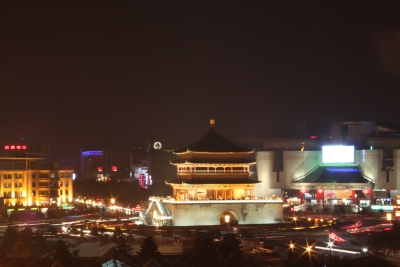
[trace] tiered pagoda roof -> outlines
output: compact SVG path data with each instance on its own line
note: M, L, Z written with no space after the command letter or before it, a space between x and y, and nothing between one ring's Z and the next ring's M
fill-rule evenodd
M176 180L167 181L168 184L186 184L190 185L201 184L255 184L260 182L250 179L249 174L249 166L257 163L253 160L248 158L255 150L242 147L227 139L218 133L214 127L214 119L210 120L210 129L205 135L195 142L183 148L175 150L174 153L180 158L170 163L180 168L189 168L178 171L178 176Z
M174 153L177 154L190 152L217 153L253 153L254 151L253 149L249 149L238 145L227 139L221 135L215 130L214 125L214 120L211 120L210 126L210 130L201 138L197 141L187 146L180 149L175 150Z
M178 179L167 181L168 184L186 184L190 185L207 184L211 185L214 184L259 184L260 182L248 178L244 179L231 179L223 178L216 176L211 176L213 177L209 177L200 179Z
M172 161L171 160L171 164L186 164L190 165L194 164L198 165L199 164L253 164L257 163L253 160L246 159L240 158L224 158L216 159L214 158L209 160L206 158L195 158L191 159L180 159Z

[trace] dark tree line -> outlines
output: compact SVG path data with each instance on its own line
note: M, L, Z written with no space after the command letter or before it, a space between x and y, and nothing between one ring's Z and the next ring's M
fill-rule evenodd
M184 249L181 258L181 267L187 267L225 266L244 266L244 260L242 256L241 246L241 242L235 234L227 234L221 242L215 242L215 233L203 232L198 232L193 235L187 233L187 237L193 239L189 246ZM137 253L141 260L142 265L151 259L154 259L160 263L164 261L162 256L158 249L158 246L151 235L148 235L140 245L140 249ZM132 248L122 235L118 235L115 248L128 257L134 256L131 254Z
M9 262L14 262L15 265L28 266L32 266L34 263L34 258L39 257L44 250L46 246L46 238L39 233L33 233L33 230L28 226L19 232L14 226L10 225L6 229L0 245L0 258L7 258Z
M217 243L214 242L215 235L219 233L197 232L194 237L192 245L184 249L183 254L183 260L190 266L200 267L201 266L244 266L244 261L242 255L241 248L241 241L237 238L235 234L226 234L221 242Z

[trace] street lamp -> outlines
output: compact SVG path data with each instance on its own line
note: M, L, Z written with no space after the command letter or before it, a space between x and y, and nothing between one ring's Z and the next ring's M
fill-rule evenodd
M297 229L297 216L296 218L294 215L293 220L295 222L295 226Z
M161 214L160 218L161 222L161 226L163 226L163 222L165 219L165 215L163 214Z
M293 260L294 258L294 245L292 242L289 246L291 250L291 254L293 254L291 256Z
M329 248L330 246L330 261L332 261L332 248L334 243L329 239L328 246Z
M230 215L224 215L225 221L225 222L227 225L227 235L229 230Z
M389 227L391 230L391 226L392 214L391 213L387 213L386 216L389 223Z
M362 250L364 254L365 253L366 254L368 250L365 246Z

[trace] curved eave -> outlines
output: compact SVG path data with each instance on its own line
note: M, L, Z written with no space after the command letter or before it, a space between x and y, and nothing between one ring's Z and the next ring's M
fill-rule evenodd
M220 186L227 185L233 185L231 184L238 185L256 185L262 182L259 181L249 180L245 181L228 181L224 183L225 182L211 182L213 181L208 182L202 181L196 182L196 180L190 181L185 181L174 180L170 181L165 181L165 183L172 186L175 185L185 185L189 186L198 185L222 185Z
M230 155L235 154L244 154L249 155L255 152L255 150L254 149L246 151L238 151L240 152L232 151L233 152L227 151L214 152L208 151L195 151L188 149L186 151L176 152L172 152L177 155L189 154L206 154L219 155L226 154Z
M203 163L184 161L186 162L176 162L170 161L170 164L173 165L177 166L180 165L191 165L189 166L196 165L204 165L211 166L216 165L214 166L229 165L253 165L257 163L255 161L249 162L234 162L236 163L228 162L201 162Z

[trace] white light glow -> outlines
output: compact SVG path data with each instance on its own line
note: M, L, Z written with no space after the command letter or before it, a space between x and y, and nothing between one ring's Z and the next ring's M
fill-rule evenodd
M347 250L338 249L326 247L315 246L316 249L326 250L330 250L340 252L352 254L360 254L360 252L353 251Z
M322 146L322 162L325 163L354 163L355 161L355 157L354 146Z

